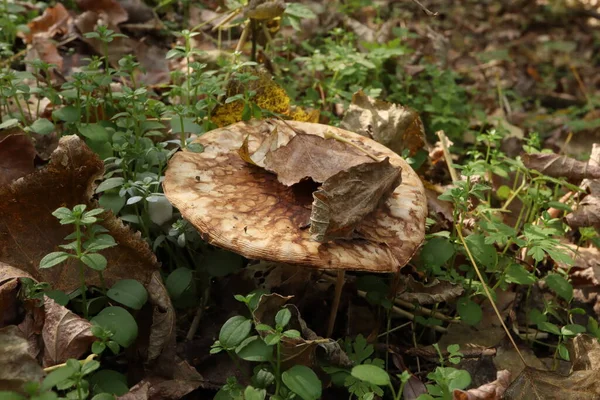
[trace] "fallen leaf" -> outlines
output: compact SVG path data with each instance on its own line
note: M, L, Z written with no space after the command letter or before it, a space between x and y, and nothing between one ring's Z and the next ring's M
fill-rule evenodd
M573 349L573 353L572 371L580 371L591 370L600 371L600 344L597 338L586 334L579 334L574 338L572 343Z
M483 385L477 388L470 389L466 391L457 389L453 390L453 400L502 400L503 395L510 383L510 372L506 370L497 371L497 379L494 381Z
M11 134L0 139L0 187L8 184L14 180L30 173L34 171L34 161L36 153L32 140L24 134Z
M313 239L319 242L325 242L336 239L351 239L356 226L362 221L364 217L374 211L401 182L401 169L390 164L388 157L379 162L368 162L345 169L328 178L319 189L312 194L314 198L311 219L310 232Z
M571 180L576 181L586 178L596 179L600 177L600 166L576 160L566 156L562 156L555 154L539 153L529 154L524 152L521 156L522 161L527 168L534 169L546 175L553 177L564 177Z
M23 38L26 43L31 43L33 37L39 34L44 34L48 37L52 37L56 31L60 31L67 32L67 24L70 18L69 12L67 10L61 3L56 3L55 7L50 7L46 8L41 16L35 18L28 23L29 32Z
M99 55L104 56L104 43L99 39L94 37L90 38L85 37L85 34L96 30L96 26L100 17L100 15L94 11L86 11L75 18L74 24L82 35L82 40L86 43ZM107 56L111 65L116 68L118 68L118 61L126 55L134 53L136 48L138 45L135 41L127 37L116 37L111 42L107 49ZM111 27L116 33L120 33L119 29L115 26Z
M143 379L131 388L129 392L116 398L120 400L178 400L202 385L204 381L203 377L192 367L185 361L177 359L171 360L173 373L170 378L152 375Z
M398 154L402 154L405 149L412 156L426 144L424 128L421 120L417 112L399 105L375 99L364 94L361 90L353 94L352 102L341 123L340 127L374 139Z
M371 158L345 143L332 139L325 139L320 136L299 132L285 145L279 147L275 150L267 153L265 157L265 169L276 174L278 181L287 186L291 186L303 180L309 178L316 182L321 183L340 172L361 164L374 162Z
M49 269L39 269L39 261L47 254L57 249L59 245L64 243L64 237L72 232L72 227L61 225L51 212L60 207L72 207L77 204L86 204L89 210L96 207L93 197L94 181L102 176L104 169L102 161L76 136L65 136L60 139L59 145L46 166L0 189L0 261L22 271L38 281L50 283L52 288L68 292L80 287L78 268L70 261ZM115 239L119 246L101 251L108 261L108 267L104 273L104 278L108 287L122 279L136 279L146 286L152 294L149 299L154 312L150 330L141 331L139 341L145 343L144 334L152 338L147 363L173 345L172 338L174 334L174 313L165 288L159 282L159 264L146 242L142 240L139 232L135 233L109 212L100 215L101 223ZM85 273L87 285L101 286L97 272L87 269ZM52 357L61 355L58 349L49 353ZM24 209L23 204L29 205Z
M128 12L121 6L117 0L75 0L79 8L84 11L91 11L98 14L103 13L106 15L109 23L116 26L117 25L128 20Z
M0 366L0 389L4 390L21 392L24 384L30 381L39 382L42 380L44 374L42 369L38 363L29 353L27 340L23 338L19 329L16 326L12 325L0 329Z
M128 15L127 23L130 24L134 23L139 24L146 22L152 19L157 18L152 8L146 4L141 0L118 0L121 7L125 10ZM189 26L195 26L194 24Z
M509 386L504 395L504 399L511 400L521 399L550 400L575 399L582 400L587 399L591 400L600 398L600 371L596 370L582 371L575 371L568 376L560 375L554 372L540 370L529 367L525 367L523 371L515 381Z
M400 284L397 297L408 302L416 302L421 305L432 304L443 302L447 302L457 298L464 292L464 288L461 286L448 281L442 281L435 279L427 284L417 281L410 275L404 275L400 277Z
M294 365L303 365L313 368L325 362L330 365L345 368L351 367L353 364L337 342L331 339L325 339L320 337L306 325L305 321L301 317L298 309L294 305L286 304L292 296L282 296L278 294L266 294L261 296L259 303L254 313L255 323L275 326L275 316L284 306L293 314L285 329L297 329L301 334L300 338L281 337L281 358L283 365L290 367ZM269 331L261 331L260 335L264 337L268 335Z
M0 283L0 328L10 325L15 323L19 313L19 303L18 299L19 281L16 277ZM3 268L4 264L0 262L0 270Z
M59 53L55 42L50 39L51 38L41 37L36 35L33 39L32 44L28 52L27 57L28 60L40 60L46 62L46 63L55 65L58 71L62 71L63 67L63 57Z
M84 353L88 352L91 344L96 340L90 330L91 323L87 320L73 313L65 307L58 304L46 297L44 302L45 322L43 327L42 336L44 345L43 366L47 367L63 363L72 358L79 359Z

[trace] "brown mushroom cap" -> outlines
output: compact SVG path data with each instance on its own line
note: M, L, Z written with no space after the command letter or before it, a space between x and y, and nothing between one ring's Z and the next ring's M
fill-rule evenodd
M365 239L343 240L321 243L311 240L309 230L300 228L309 219L312 196L278 182L275 175L243 161L237 152L248 135L249 152L254 152L268 133L267 123L255 121L238 123L208 132L195 141L205 147L204 153L178 152L170 160L163 185L166 197L199 231L204 239L212 244L240 254L247 258L283 262L317 268L385 272L395 272L409 261L424 239L427 208L423 185L413 169L399 156L384 146L370 139L348 131L326 125L291 121L285 122L298 130L323 137L328 130L354 142L379 157L389 157L392 164L402 168L402 182L382 206L370 214L358 225L357 230ZM277 128L293 137L294 133L285 123L277 121Z

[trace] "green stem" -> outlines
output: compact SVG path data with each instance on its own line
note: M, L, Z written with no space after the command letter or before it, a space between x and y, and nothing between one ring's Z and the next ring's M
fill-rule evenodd
M78 261L78 265L80 274L80 281L82 292L82 297L83 313L85 318L88 319L88 313L86 291L87 289L85 279L85 267L81 259L83 255L81 250L82 240L81 227L78 220L75 224L76 234L76 252Z
M277 345L277 352L276 373L276 383L275 396L279 395L280 386L281 382L281 367L280 346L280 342L278 342Z

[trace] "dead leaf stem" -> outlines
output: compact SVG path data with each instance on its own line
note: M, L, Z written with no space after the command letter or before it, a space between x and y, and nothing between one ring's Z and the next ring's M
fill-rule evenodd
M439 130L436 134L440 140L440 142L446 163L453 182L459 181L459 178L456 171L452 165L452 161L450 155L447 145L447 138L443 130Z
M377 162L381 162L382 160L365 149L357 145L351 141L340 136L330 130L327 130L324 134L324 138L327 139L334 139L341 142L349 145L364 153L375 161Z
M66 363L63 363L59 364L44 368L43 371L47 374L51 372L67 365ZM93 354L88 355L84 360L78 360L79 362L82 366L88 363L98 356L96 355L98 354Z

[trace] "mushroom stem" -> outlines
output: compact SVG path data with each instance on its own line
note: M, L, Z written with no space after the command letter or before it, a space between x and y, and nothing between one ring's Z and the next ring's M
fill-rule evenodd
M334 297L331 309L326 337L331 337L334 329L337 314L339 307L342 291L344 285L345 279L345 270L341 269L337 271L337 277L336 281Z

